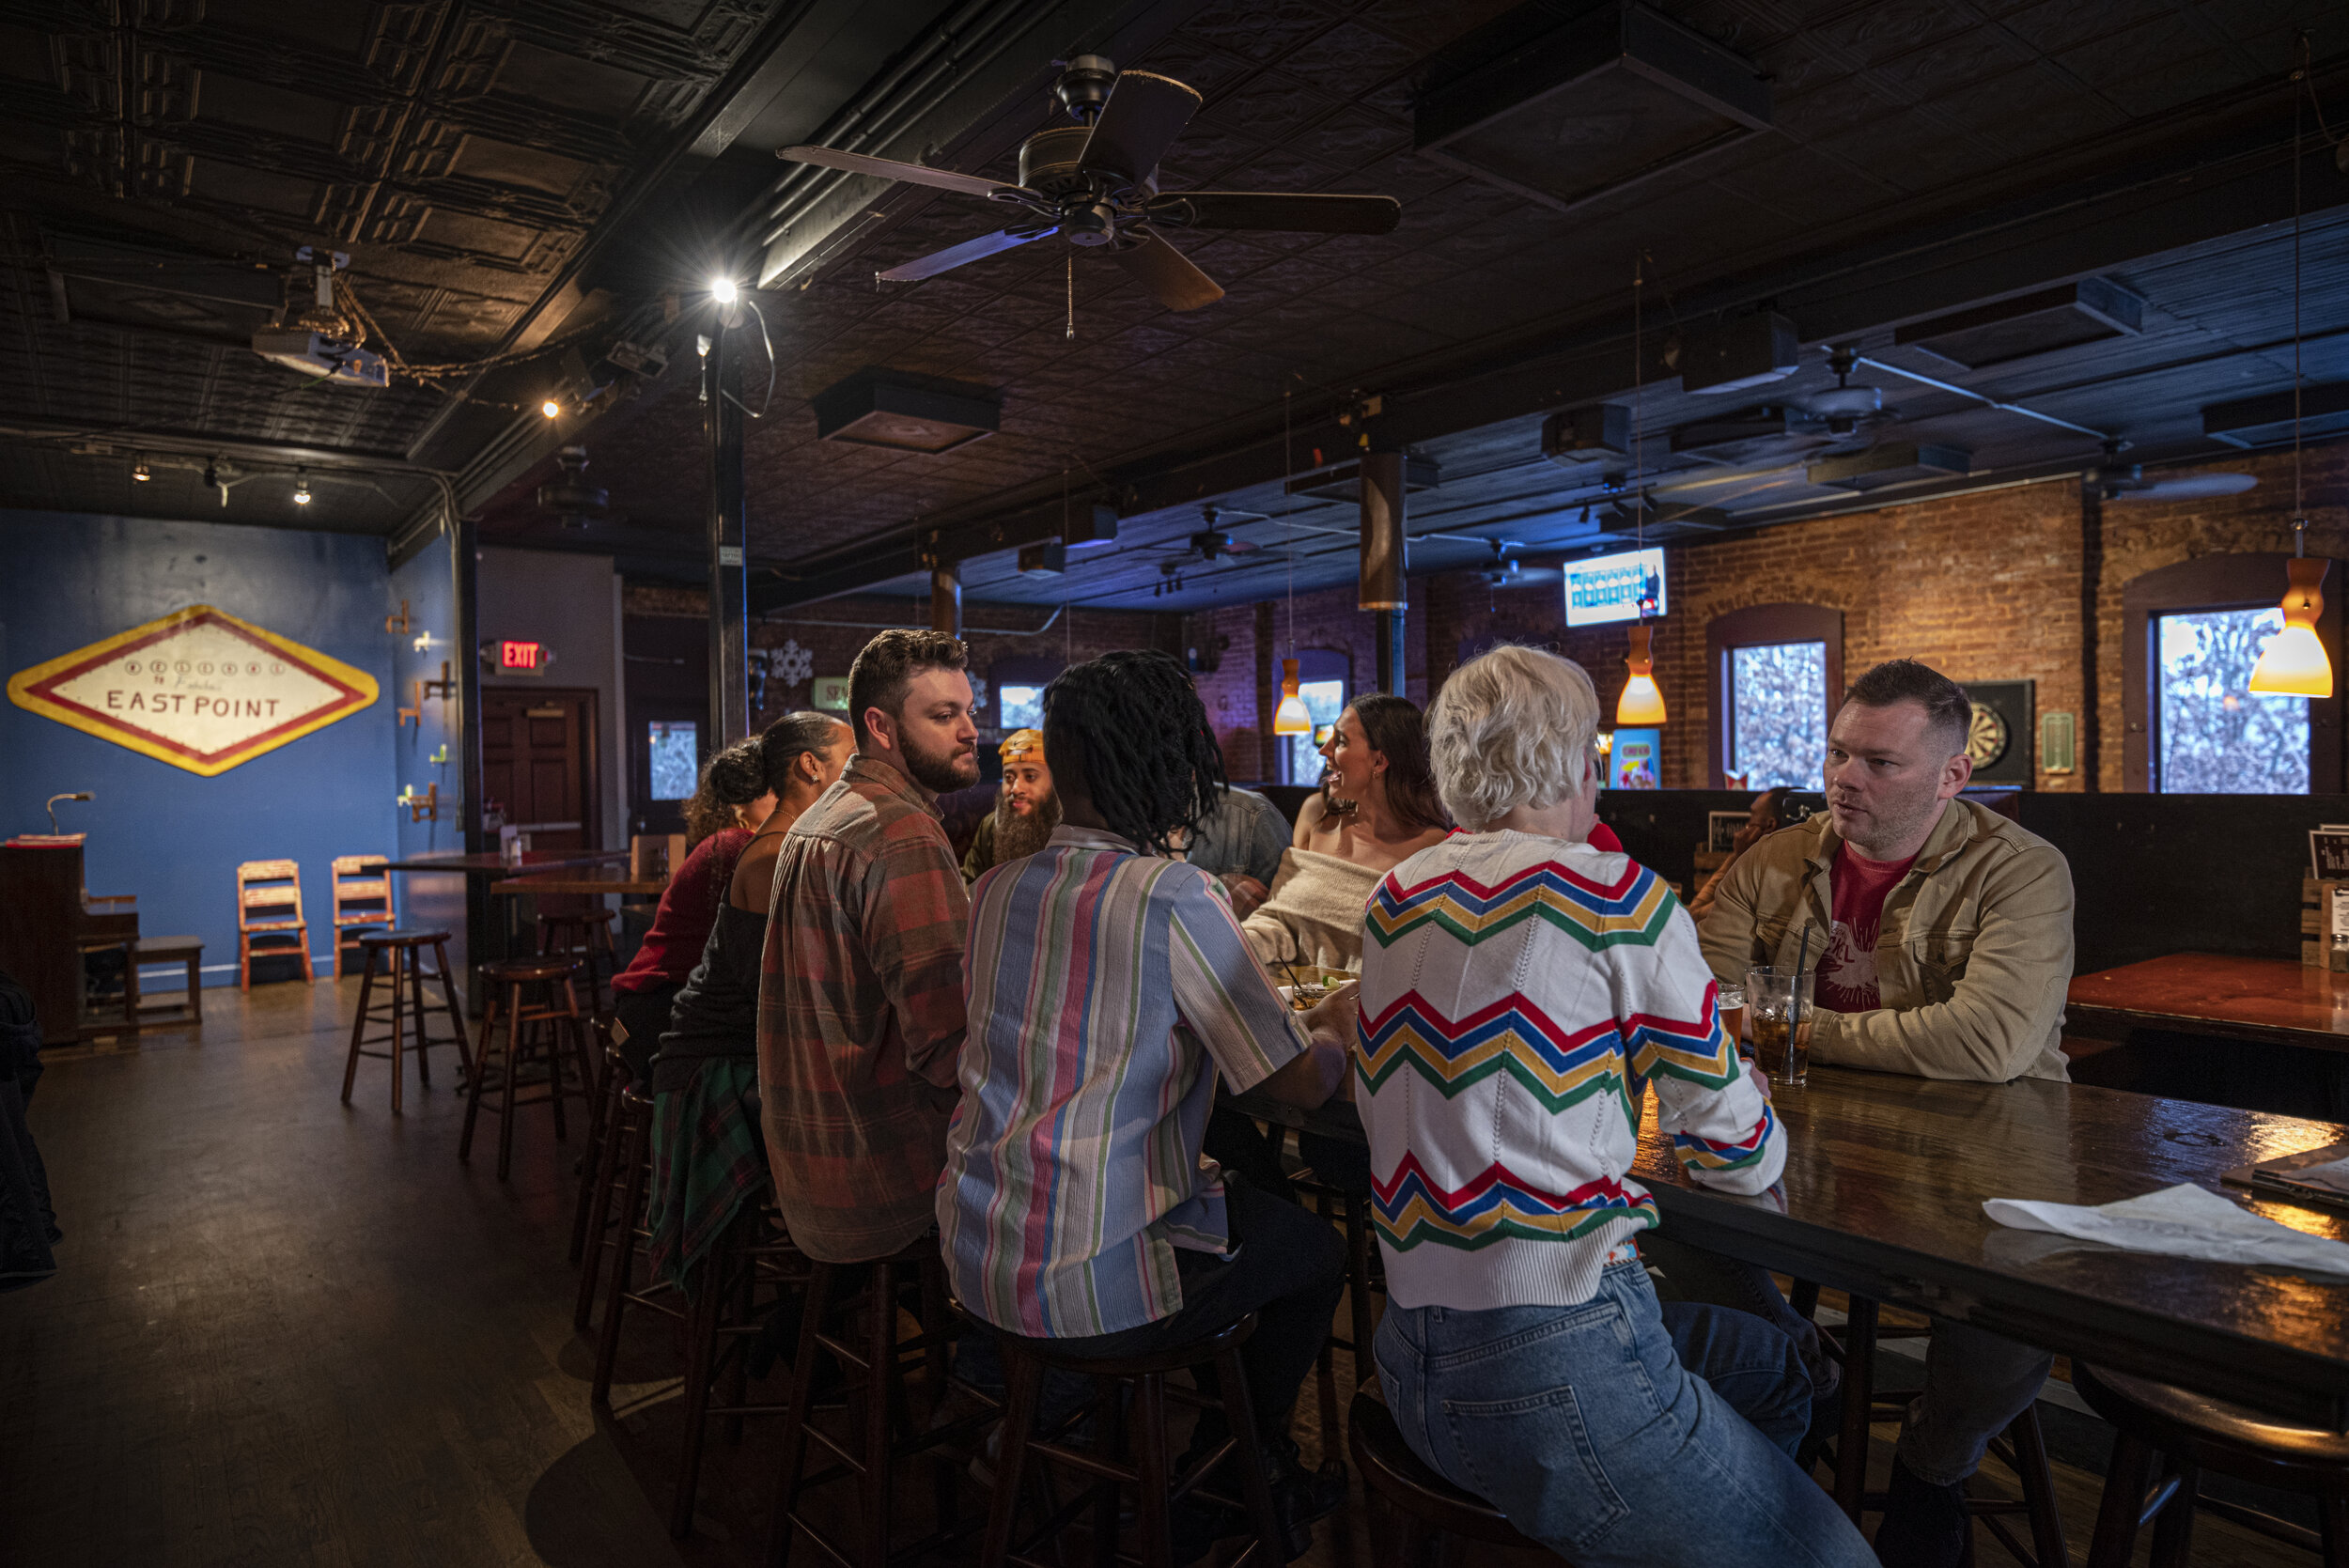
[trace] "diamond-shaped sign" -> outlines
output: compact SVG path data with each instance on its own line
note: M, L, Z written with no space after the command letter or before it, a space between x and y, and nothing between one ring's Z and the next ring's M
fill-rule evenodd
M200 775L214 776L371 706L379 684L365 672L209 606L190 607L22 672L8 679L8 695L20 706Z

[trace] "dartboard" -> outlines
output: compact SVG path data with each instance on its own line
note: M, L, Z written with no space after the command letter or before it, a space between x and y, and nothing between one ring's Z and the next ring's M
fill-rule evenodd
M1966 751L1973 768L1978 770L1993 766L2002 758L2009 746L2010 733L2005 720L1995 709L1980 702L1972 703L1971 717Z

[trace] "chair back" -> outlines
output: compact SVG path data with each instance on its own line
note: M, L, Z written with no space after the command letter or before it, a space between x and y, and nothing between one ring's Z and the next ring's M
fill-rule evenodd
M337 927L355 924L393 925L397 924L391 878L386 869L387 858L379 854L338 857L332 863L333 921Z
M241 931L289 929L303 924L298 863L290 859L242 862L237 868L239 897L239 927Z

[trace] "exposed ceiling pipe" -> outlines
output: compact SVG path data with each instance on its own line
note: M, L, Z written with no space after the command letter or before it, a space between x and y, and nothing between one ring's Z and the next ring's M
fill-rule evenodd
M1978 392L1866 356L1855 356L1854 363L1900 376L1944 392L1969 398L1996 410L2030 418L2092 437L2102 442L2119 439L2105 432L2017 404L2003 402Z

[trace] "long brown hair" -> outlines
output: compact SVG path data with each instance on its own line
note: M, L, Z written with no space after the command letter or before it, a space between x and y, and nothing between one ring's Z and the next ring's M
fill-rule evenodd
M1376 692L1357 698L1348 705L1361 725L1368 745L1389 764L1384 778L1389 807L1402 827L1418 830L1447 829L1451 825L1439 799L1432 771L1423 719L1420 707L1400 696Z

